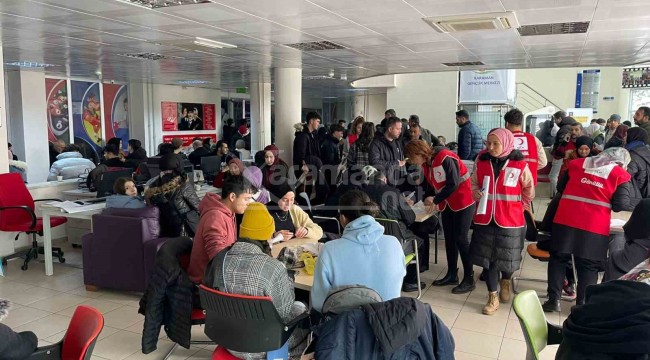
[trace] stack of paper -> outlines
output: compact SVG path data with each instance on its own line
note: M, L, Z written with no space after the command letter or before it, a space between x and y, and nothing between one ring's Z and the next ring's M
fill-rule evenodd
M97 210L105 208L106 204L105 203L85 204L83 202L65 201L61 202L55 201L53 202L46 203L46 205L54 207L59 208L63 211L69 213L75 213L87 211Z

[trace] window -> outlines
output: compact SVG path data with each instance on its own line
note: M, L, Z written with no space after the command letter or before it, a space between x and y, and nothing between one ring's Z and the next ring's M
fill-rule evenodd
M628 118L622 120L628 120L632 121L634 114L639 107L644 106L650 106L650 89L631 89L629 106L628 113Z

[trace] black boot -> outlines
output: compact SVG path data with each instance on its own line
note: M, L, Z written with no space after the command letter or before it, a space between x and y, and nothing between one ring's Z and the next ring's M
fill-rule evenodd
M446 275L441 279L435 280L432 285L434 286L459 285L459 281L457 273L458 269L457 268L452 270L450 269Z
M551 299L549 298L542 306L544 312L560 312L561 310L560 300Z
M479 277L479 280L485 282L487 279L487 270L485 269L484 268Z
M472 291L476 288L475 283L473 276L475 274L471 273L469 275L465 275L462 282L457 286L453 288L452 288L451 292L454 294L464 294Z
M411 292L418 291L418 287L417 283L403 283L402 288L402 292ZM427 285L423 282L420 282L420 288L423 290L426 286Z

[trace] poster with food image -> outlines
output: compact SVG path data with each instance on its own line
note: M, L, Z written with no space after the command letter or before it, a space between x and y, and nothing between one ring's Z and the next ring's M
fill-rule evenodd
M119 138L122 140L122 150L127 151L128 147L129 133L128 108L128 93L126 85L112 84L102 84L103 90L104 118L104 139Z
M72 114L73 118L73 126L75 139L86 142L89 145L99 154L103 146L102 115L100 93L100 84L96 83L79 81L71 81Z
M47 110L46 108L47 117L48 137L49 142L54 142L61 140L67 144L70 142L69 125L68 93L67 80L63 79L57 79L45 78Z

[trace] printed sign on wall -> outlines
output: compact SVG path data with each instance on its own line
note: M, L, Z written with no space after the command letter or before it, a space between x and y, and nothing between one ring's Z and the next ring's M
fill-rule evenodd
M183 147L191 146L194 138L199 138L202 140L206 138L211 138L215 144L217 141L216 134L192 133L185 133L177 135L163 135L163 143L169 143L175 138L180 138L183 142Z
M126 85L107 84L103 84L103 97L105 126L104 127L105 139L110 139L116 137L122 139L122 150L126 151L128 148L129 133L128 110L128 94Z
M622 78L622 88L637 88L650 87L650 68L646 67L642 67L638 68L627 68L623 69Z
M216 123L215 104L180 103L172 102L162 102L161 107L163 126L163 131L187 131L210 130L216 130Z
M515 70L482 70L477 71L460 71L459 103L474 104L514 104L516 88L515 83Z
M87 144L87 150L93 150L98 158L103 145L103 138L101 122L102 116L100 94L100 84L96 83L80 81L71 81L71 89L72 109L75 144L81 145L85 149Z
M69 120L68 97L67 80L63 79L52 79L46 78L45 83L47 100L48 141L53 142L59 140L63 140L67 145L70 141L69 134Z

